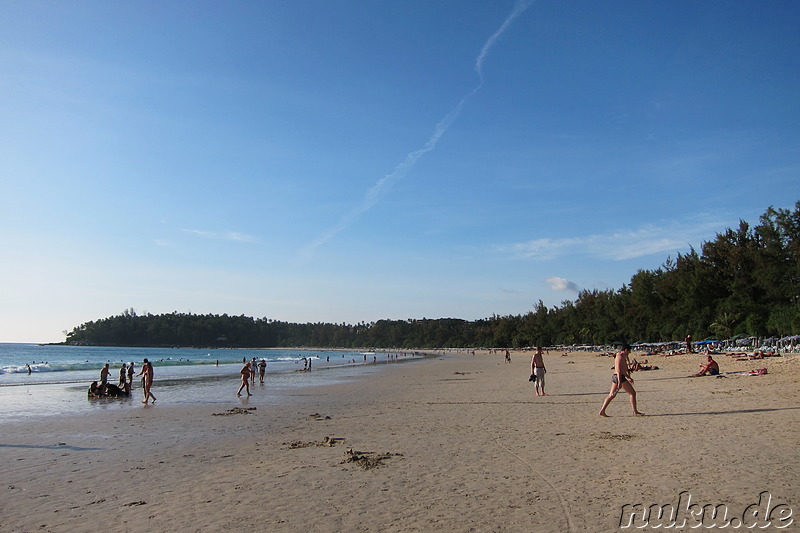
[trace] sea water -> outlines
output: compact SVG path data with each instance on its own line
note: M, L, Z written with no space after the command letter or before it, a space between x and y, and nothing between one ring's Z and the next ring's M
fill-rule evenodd
M244 361L265 360L268 366L264 385L251 384L252 397L247 398L248 405L266 405L284 403L308 387L346 381L379 370L387 364L415 359L413 354L401 352L381 353L345 351L267 349L219 349L96 347L0 343L0 423L18 421L24 418L89 413L99 410L129 409L141 404L141 386L139 378L134 378L131 397L88 399L87 390L91 381L100 381L100 371L107 362L110 366L109 383L118 383L121 364L133 362L136 374L141 370L143 359L147 358L154 367L153 393L161 404L237 404L236 392L241 382L239 373ZM304 358L311 361L311 371L304 371L306 364Z

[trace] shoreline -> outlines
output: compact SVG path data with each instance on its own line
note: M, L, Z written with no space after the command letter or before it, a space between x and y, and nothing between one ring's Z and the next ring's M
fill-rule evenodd
M0 404L4 407L0 415L0 427L26 419L44 419L71 414L93 415L99 410L123 411L136 408L142 394L138 379L134 379L130 397L86 399L86 391L90 383L98 378L95 370L63 372L36 372L34 381L27 381L24 373L8 375L17 380L0 384ZM309 350L298 355L313 353L318 355L312 370L307 370L297 361L269 361L265 382L262 386L257 378L252 386L255 394L250 400L256 405L263 403L275 404L284 402L286 397L297 391L311 387L357 379L363 374L372 374L394 365L421 361L437 354L401 354L393 358L381 356L378 360L355 358L325 360L324 353L337 353L355 355L353 351L323 352ZM241 362L218 364L213 363L170 366L162 366L154 359L156 374L153 390L162 405L221 405L231 400L230 389L236 390L240 383ZM116 376L116 367L111 374Z
M608 390L612 359L585 353L545 354L547 397L536 397L528 380L530 352L511 352L512 363L504 363L502 354L462 352L384 369L349 381L292 392L284 404L249 407L233 399L225 405L161 405L83 416L70 415L6 426L0 445L3 454L6 504L0 510L0 530L89 531L113 515L116 529L130 531L252 530L254 524L270 531L545 531L609 531L618 529L622 506L634 503L667 505L687 490L696 503L724 503L733 511L757 502L761 490L800 512L799 463L794 450L800 425L799 358L738 362L718 358L726 378L687 378L704 356L651 357L660 370L634 373L640 408L649 416L634 419L624 392L609 406L607 420L596 414ZM380 465L367 469L345 452L350 449ZM769 367L769 374L750 378L740 373L757 366Z

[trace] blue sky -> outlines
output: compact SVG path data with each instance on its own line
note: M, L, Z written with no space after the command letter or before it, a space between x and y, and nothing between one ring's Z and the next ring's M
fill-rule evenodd
M134 307L138 313L189 312L255 316L295 322L355 322L388 319L458 317L468 320L528 312L539 299L550 307L575 298L579 289L618 289L640 268L651 269L745 219L753 224L769 206L791 208L800 196L800 3L789 1L621 1L593 2L276 0L260 2L0 1L0 341L43 342L63 340L63 330Z

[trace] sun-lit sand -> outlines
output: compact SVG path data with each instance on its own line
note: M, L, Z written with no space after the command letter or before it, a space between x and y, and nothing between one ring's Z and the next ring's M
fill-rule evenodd
M62 416L0 426L2 471L0 531L272 531L277 532L336 531L557 532L618 530L623 505L672 503L686 490L697 504L724 504L734 516L756 502L763 491L800 513L798 440L800 356L738 362L717 355L723 373L767 367L768 375L688 378L705 356L649 357L660 370L634 373L642 418L632 417L627 397L622 391L608 409L609 419L597 416L610 385L612 359L589 353L545 354L547 397L536 397L528 380L530 353L512 352L512 363L504 364L502 354L463 353L392 367L359 380L323 388L298 390L287 406L250 408L235 397L236 382L232 380L230 406L173 406L162 395L155 406L96 413L90 417Z

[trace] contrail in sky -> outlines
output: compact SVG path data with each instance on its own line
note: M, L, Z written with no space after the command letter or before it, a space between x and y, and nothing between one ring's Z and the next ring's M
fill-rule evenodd
M502 36L513 21L526 10L530 7L534 0L517 0L513 10L500 27L485 43L476 61L475 70L479 77L481 83L479 86L483 84L483 76L482 69L483 63L489 51L497 40Z
M412 151L406 156L405 160L396 166L393 171L380 179L367 191L361 204L342 217L336 225L328 229L306 248L304 255L308 259L318 247L324 244L351 225L359 216L373 207L387 190L396 182L405 176L408 172L424 154L433 150L440 139L461 112L465 104L483 85L483 74L482 69L484 60L495 43L505 32L513 21L520 15L532 4L534 0L517 0L512 11L499 28L486 42L482 48L475 62L475 70L479 78L479 84L465 96L457 104L442 120L437 123L431 136L422 148Z

